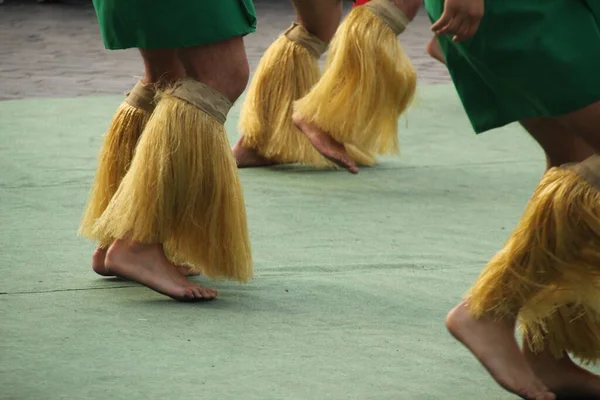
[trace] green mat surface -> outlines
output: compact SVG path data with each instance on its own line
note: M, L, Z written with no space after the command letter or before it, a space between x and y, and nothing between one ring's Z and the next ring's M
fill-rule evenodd
M293 166L240 171L245 191L257 276L248 286L195 279L219 289L219 300L205 304L179 304L131 282L97 277L89 267L94 245L76 236L79 220L93 176L102 136L120 100L121 96L0 102L0 339L0 398L13 400L98 399L299 399L303 400L388 399L511 399L487 375L471 355L447 334L442 320L511 232L544 168L543 154L517 125L478 137L473 134L451 85L421 87L418 102L400 123L402 156L383 158L381 164L353 176L343 171L319 171ZM227 124L231 142L237 138L238 101Z

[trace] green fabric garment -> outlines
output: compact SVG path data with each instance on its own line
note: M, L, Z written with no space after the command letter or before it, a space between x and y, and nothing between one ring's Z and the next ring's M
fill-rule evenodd
M161 48L180 48L204 45L239 36L244 36L255 31L256 25L256 14L252 0L183 1L175 2L152 0L147 1L137 0L93 0L106 49L114 50L132 48L154 49Z
M562 115L582 108L600 100L600 7L598 0L513 0L489 1L485 5L485 14L478 31L474 37L462 43L453 43L450 36L443 36L438 39L446 57L448 68L458 93L474 129L479 133L517 121L533 117ZM444 0L425 0L426 9L432 22L441 17Z

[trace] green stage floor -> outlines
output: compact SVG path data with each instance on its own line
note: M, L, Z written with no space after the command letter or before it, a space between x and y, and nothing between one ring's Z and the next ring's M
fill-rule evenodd
M0 365L0 399L21 400L219 399L224 400L345 400L512 399L489 378L473 357L444 330L444 314L455 304L513 228L544 168L543 153L517 125L478 137L473 134L452 86L422 86L417 104L400 124L402 154L353 176L343 171L317 171L293 166L241 171L254 250L256 277L249 285L214 282L221 295L215 303L181 304L127 281L97 277L90 269L90 257L95 245L75 236L92 177L102 136L120 100L121 96L23 100L0 102ZM227 124L232 142L237 138L238 101Z

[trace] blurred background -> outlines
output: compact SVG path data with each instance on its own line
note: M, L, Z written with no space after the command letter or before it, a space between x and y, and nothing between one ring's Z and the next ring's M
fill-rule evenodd
M104 49L91 0L38 1L34 0L0 0L0 100L33 97L70 97L97 94L115 94L130 89L132 77L141 75L141 61L136 50L108 51ZM295 17L290 0L255 0L258 17L257 32L246 37L247 52L252 72L264 51L281 32L286 29ZM422 84L450 81L445 67L430 58L425 52L425 46L431 35L429 29L430 23L425 13L421 12L409 29L399 37L416 67ZM352 7L350 1L345 1L346 12Z

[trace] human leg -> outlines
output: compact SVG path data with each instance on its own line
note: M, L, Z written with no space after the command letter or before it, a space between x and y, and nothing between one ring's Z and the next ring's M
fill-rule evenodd
M534 371L523 356L515 339L516 317L506 317L502 319L484 316L474 317L469 308L468 302L463 301L451 310L446 318L446 325L450 333L470 351L481 363L500 386L528 400L555 400L555 395L549 391L540 379L536 377Z
M99 247L95 252L93 258L93 270L103 276L119 276L139 282L161 293L183 301L191 301L197 299L210 299L216 297L216 292L200 285L193 284L185 279L183 275L198 275L185 266L172 264L165 256L161 244L147 245L125 240L117 240L110 238L105 247ZM138 140L155 106L154 98L158 89L171 85L176 81L187 76L175 49L163 49L161 50L140 50L145 66L145 72L144 76L138 85L142 84L147 98L152 100L152 109L138 135ZM134 152L134 147L128 155L128 167L131 162ZM120 176L119 183L126 173L128 169L123 169ZM112 194L117 190L118 184Z
M546 320L544 329L548 332L544 338L531 338L525 332L522 349L525 358L536 375L558 398L581 399L600 399L600 376L596 375L576 364L571 357L582 360L584 364L598 359L600 338L597 327L600 321L596 313L587 311L583 306L570 304L561 306L551 317ZM556 344L565 342L569 344L556 346Z
M87 236L100 242L107 239L114 240L106 255L106 268L179 300L213 299L215 292L191 283L174 266L183 265L210 276L247 281L252 273L251 257L242 194L222 124L232 103L227 96L240 93L239 85L218 85L224 80L240 80L233 73L247 74L248 66L239 60L246 61L242 37L256 30L256 15L252 0L221 0L214 3L191 1L178 2L177 6L161 2L93 0L106 49L143 49L150 80L165 80L165 85L157 85L154 110L144 129L129 167L118 188L102 215L96 220ZM187 50L199 52L207 58L206 63L191 62L190 75L203 81L184 79L176 73L185 70L190 60ZM165 51L175 51L178 57L177 68L165 68L170 62L163 57ZM214 82L223 94L210 87ZM215 68L213 59L218 59L221 65ZM230 68L229 62L237 64L237 68ZM170 78L177 80L169 85Z
M593 287L585 291L578 287L580 302L562 305L550 317L543 321L543 327L532 330L525 328L523 346L524 356L538 377L555 393L560 397L577 398L600 398L600 376L592 373L577 365L568 354L585 362L597 362L600 357L600 313L593 307L589 307L596 295ZM598 136L593 126L600 123L600 114L596 112L597 106L593 104L583 109L554 119L554 123L560 125L564 131L558 136L544 128L544 124L535 124L528 129L545 149L548 161L548 169L568 163L580 163L594 155L594 148L598 150ZM594 279L593 274L581 278ZM539 127L538 132L531 131ZM587 292L587 305L585 297Z
M176 49L154 49L150 50L144 49L138 49L141 55L144 63L144 76L141 81L145 85L149 85L153 88L155 94L157 88L163 88L173 84L175 82L186 77L186 73L184 65L178 57L178 53Z
M485 17L476 35L465 43L455 43L448 37L439 38L452 79L475 131L481 133L519 120L543 147L547 158L547 168L518 225L501 250L490 261L463 302L450 313L447 319L449 330L475 354L501 384L516 393L526 392L531 397L553 395L547 390L557 388L543 376L535 376L539 369L527 352L542 354L549 348L558 360L563 358L565 351L580 350L575 343L593 343L596 332L589 329L600 324L581 324L571 319L555 319L556 315L569 309L586 311L583 316L585 322L596 319L597 311L593 298L597 296L598 243L600 239L598 196L593 172L598 170L597 148L561 116L595 101L600 97L600 86L594 81L589 62L580 55L583 41L600 42L597 26L584 3L517 1L509 0L487 8ZM524 331L529 349L521 356L518 352L513 330L517 318ZM425 0L431 21L437 20L444 6L443 0ZM558 20L571 27L573 35L563 41L558 40L553 27ZM504 328L502 347L488 339ZM497 34L510 22L513 33L510 37ZM510 371L522 371L516 376Z
M92 190L92 196L83 225L88 233L92 231L93 225L103 212L117 189L131 162L136 145L143 130L154 109L155 104L154 99L157 89L166 87L181 79L185 78L186 74L183 64L178 58L176 50L172 49L148 50L140 49L145 71L143 77L127 95L127 99L120 107L109 130L105 136L105 143L102 150L95 184ZM115 276L105 267L105 260L108 248L113 242L113 238L107 238L94 252L92 259L92 270L102 276ZM185 266L178 266L178 270L183 274L188 276L199 275Z
M583 161L594 154L594 150L581 137L576 135L565 122L558 118L544 117L539 117L521 121L520 123L541 147L545 153L547 162L546 170L563 165L564 164Z
M135 148L139 140L140 136L154 109L155 86L183 77L185 74L174 50L168 50L156 51L142 51L145 68L144 76L127 95L126 99L119 107L107 132L104 137L104 142L100 152L97 171L86 210L81 225L80 232L85 235L90 235L96 221L103 213L116 191L131 162ZM104 261L108 247L112 243L113 237L101 238L99 245L92 258L92 269L101 276L110 276L104 265Z
M600 133L598 132L598 128L600 121L600 101L596 101L578 110L562 115L558 118L561 122L568 126L572 131L592 147L596 153L600 154Z
M210 299L216 297L216 292L191 283L182 276L173 275L174 264L186 264L193 270L211 277L221 277L246 281L252 274L251 258L242 193L236 169L223 126L228 111L232 103L244 89L249 74L242 38L234 38L217 43L179 50L179 54L184 63L188 78L179 81L162 93L152 116L145 129L130 168L107 210L95 226L96 235L109 234L118 239L110 248L106 260L106 267L118 275L135 280L155 290L178 300Z
M600 196L593 187L582 178L582 174L570 169L572 165L590 165L592 149L557 118L536 118L521 122L546 152L548 169L530 202L521 221L503 248L489 263L465 301L455 308L448 316L447 323L450 330L486 367L497 382L510 391L531 398L538 396L551 398L546 388L561 391L584 382L594 391L598 383L595 376L571 364L565 352L574 350L592 360L600 356L600 333L591 321L599 322L597 311L590 306L595 290L597 275L593 269L598 250L592 244L600 230L594 213L600 209L594 203ZM518 316L525 333L527 346L523 356L519 353L513 332ZM553 349L556 356L552 363L548 363L548 349ZM555 381L552 375L561 372L566 373L561 380ZM592 348L583 351L587 344ZM568 317L560 318L568 312Z
M314 0L291 0L296 11L297 18L297 22L304 27L310 34L315 36L325 43L330 43L337 29L342 18L343 10L343 5L341 1L337 0L316 1Z
M412 100L416 86L416 74L410 62L400 46L397 37L414 17L422 3L418 0L376 0L353 9L338 29L332 43L323 76L307 95L295 103L294 121L321 154L352 173L358 173L358 168L346 150L345 145L353 145L363 152L383 154L398 152L397 133L398 117L404 112Z
M320 155L292 121L292 112L293 102L305 95L318 81L321 75L318 60L325 51L339 24L342 13L342 3L338 0L294 0L294 4L298 20L269 47L262 58L252 81L242 109L239 126L242 136L233 149L239 167L255 167L275 164L292 163L300 163L319 168L333 165ZM362 165L370 165L374 163L374 158L351 147L349 150L354 161Z

